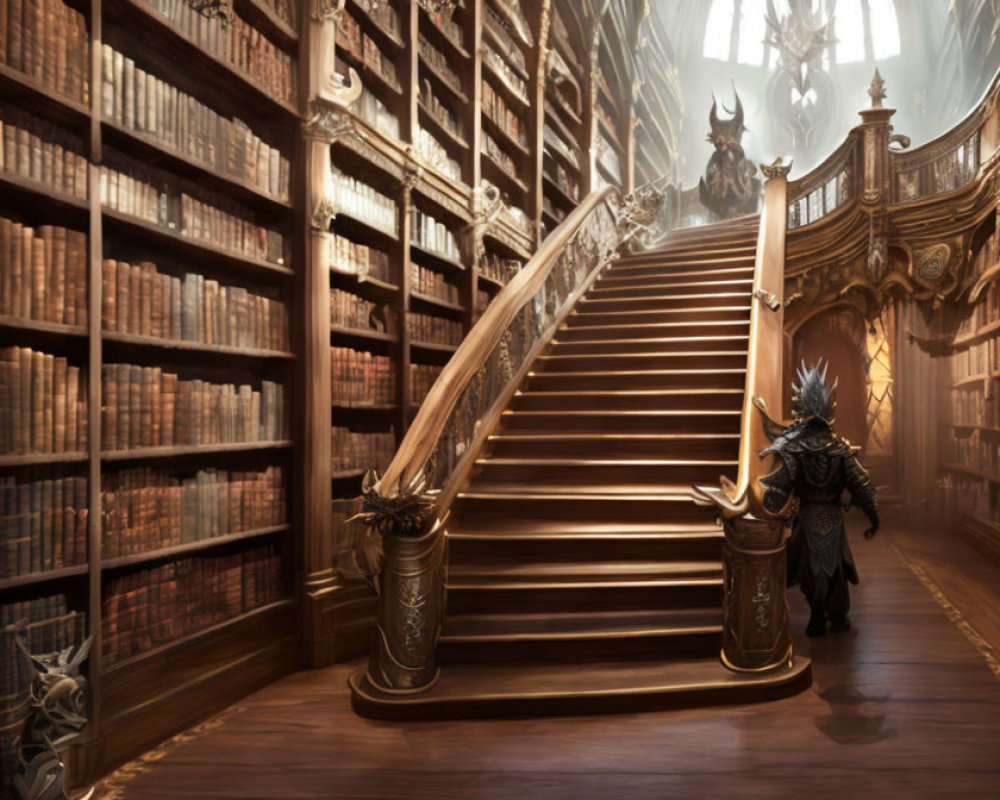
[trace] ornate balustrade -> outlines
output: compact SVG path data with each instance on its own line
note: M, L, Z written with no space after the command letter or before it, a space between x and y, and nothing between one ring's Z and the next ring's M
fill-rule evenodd
M497 295L435 381L386 472L380 477L370 472L364 487L365 509L360 518L383 539L381 564L369 566L380 598L376 648L371 653L367 679L374 688L390 692L424 691L436 681L434 650L443 607L444 527L449 507L487 437L533 360L568 312L620 246L653 221L659 208L635 195L623 201L615 188L606 188L591 194L557 227L526 266Z
M857 166L861 142L860 136L856 129L821 165L802 178L788 183L787 229L792 230L811 225L853 202L855 198Z

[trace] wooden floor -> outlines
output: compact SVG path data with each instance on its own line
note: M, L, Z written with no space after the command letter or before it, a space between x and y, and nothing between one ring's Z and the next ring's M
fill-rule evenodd
M292 675L110 777L95 795L106 800L139 800L251 798L427 798L575 799L811 796L896 797L1000 796L1000 681L989 665L990 646L1000 653L1000 571L985 564L948 532L934 540L886 530L871 542L853 542L863 584L854 591L853 631L813 641L801 637L807 611L798 592L791 597L797 649L814 660L814 686L798 696L767 704L703 710L591 717L450 722L392 723L365 720L352 714L345 680L360 662ZM973 619L981 628L977 646Z

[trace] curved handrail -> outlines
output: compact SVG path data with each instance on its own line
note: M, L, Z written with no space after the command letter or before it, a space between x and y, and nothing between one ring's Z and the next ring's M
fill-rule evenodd
M497 295L452 356L432 386L390 464L379 482L380 492L385 495L403 491L426 468L464 391L476 378L498 346L517 316L545 286L550 274L566 247L595 210L620 195L615 187L606 187L592 193L580 203L552 233L525 266Z

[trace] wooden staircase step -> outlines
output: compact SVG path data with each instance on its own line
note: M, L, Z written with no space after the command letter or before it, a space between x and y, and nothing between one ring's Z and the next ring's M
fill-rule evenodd
M611 369L616 371L635 370L680 370L691 368L720 370L745 368L747 361L746 351L704 349L700 350L616 353L563 354L556 352L539 357L533 366L535 371L542 373L590 372Z
M666 434L691 433L735 434L739 432L741 416L740 410L705 410L692 408L672 411L609 410L605 411L518 411L508 410L503 412L500 429L502 433L528 433L561 432L578 434L593 433L621 434L628 432L638 434Z
M689 295L694 296L707 293L732 292L749 295L752 288L752 273L749 278L706 281L677 281L663 280L656 282L644 283L637 287L633 285L618 286L608 285L603 281L597 282L588 294L588 298L603 300L609 298L634 298L638 295Z
M583 584L599 584L603 587L610 585L659 582L683 579L721 578L722 567L720 559L696 561L675 560L663 561L624 561L527 563L515 564L495 564L491 562L449 564L449 588L493 588L499 585L504 588L546 586L575 586Z
M647 311L660 311L674 309L692 310L744 305L749 308L751 296L747 291L719 291L697 294L642 294L638 296L610 297L589 294L578 302L574 309L574 314L603 313L622 311L630 312Z
M706 387L708 388L637 390L610 389L579 391L552 391L526 390L514 395L510 408L514 411L636 411L652 411L663 412L689 409L693 406L707 410L742 411L743 388Z
M688 336L668 336L641 338L595 339L581 339L570 341L564 341L556 336L546 356L587 355L609 355L622 356L640 353L702 352L729 352L738 353L746 359L749 337L745 335L692 335Z
M633 339L646 339L660 337L697 336L728 336L733 335L748 336L749 328L749 314L745 317L729 320L672 321L656 322L636 322L624 324L606 324L562 326L555 335L554 340L563 343L574 341L595 341L600 340L613 341Z
M718 246L702 248L694 246L679 247L663 253L645 253L620 259L612 264L608 269L615 272L626 273L638 269L653 267L661 269L695 269L708 265L718 265L727 266L753 264L756 256L756 246L751 244L723 243Z
M544 521L521 525L516 528L499 524L487 528L488 520L463 519L449 521L448 536L449 557L453 563L494 563L498 565L523 563L562 562L604 562L611 553L620 560L648 560L658 558L699 559L720 561L723 536L721 528L698 526L693 524L669 526L608 524L603 532L595 524L560 522L546 525Z
M552 372L529 372L526 382L526 391L585 391L645 389L650 390L691 389L742 389L745 383L745 368L728 368L724 369L683 369L607 370Z
M652 272L648 275L638 274L621 274L612 267L602 272L594 285L594 289L624 288L663 284L668 285L693 281L707 282L747 279L753 276L753 265L749 263L742 266L722 267L708 266L695 270L679 271L668 268Z
M617 525L707 524L712 521L704 509L697 506L690 500L690 484L677 484L651 487L645 492L636 491L634 486L612 487L602 486L600 491L577 485L560 487L554 491L535 485L519 486L502 484L497 486L479 485L459 493L452 507L452 522L473 519L484 525L522 525L527 529L545 522L592 524L600 522Z
M509 614L453 615L439 637L439 655L442 663L523 661L550 662L635 658L680 658L707 657L719 652L721 641L721 612L720 608L689 609L592 613L558 612L539 614Z
M736 303L690 308L683 306L668 308L625 310L575 310L567 317L566 324L568 328L584 326L589 327L615 325L645 325L661 323L715 323L735 321L748 321L751 309L748 301L744 304Z
M721 475L735 476L737 461L734 454L733 459L609 459L477 458L470 478L476 486L532 483L544 488L556 486L577 485L584 487L602 487L601 491L608 491L608 487L633 487L634 491L659 491L661 487L688 483L716 483Z
M713 606L722 608L722 577L681 577L644 575L630 576L608 576L604 580L579 578L571 575L560 580L556 575L548 580L519 580L516 576L507 581L494 576L487 578L468 577L462 581L449 570L446 597L446 613L448 617L457 614L487 614L503 608L506 612L543 613L564 610L597 612L634 610L673 609Z
M588 664L585 670L575 663L483 664L447 665L433 689L415 694L387 694L369 685L362 669L350 677L353 710L364 716L385 719L432 719L569 714L619 713L762 701L790 696L808 687L812 678L809 659L794 658L790 667L760 675L735 673L725 668L716 656L702 659L654 660L647 663L608 661Z
M628 433L624 434L608 433L584 434L577 433L521 434L505 432L488 437L488 451L491 459L542 458L589 458L612 459L641 458L712 458L733 459L738 456L740 436L738 432L726 434L710 433Z

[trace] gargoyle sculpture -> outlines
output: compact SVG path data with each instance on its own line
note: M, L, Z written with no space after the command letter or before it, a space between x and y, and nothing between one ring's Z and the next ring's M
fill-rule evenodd
M84 714L89 683L79 669L89 653L92 636L77 648L71 647L51 654L31 654L20 635L16 643L35 673L31 683L29 709L18 751L17 771L14 777L14 789L19 800L69 800L65 784L65 768L58 750L80 732L88 724ZM83 797L90 798L92 790Z
M760 180L755 177L756 167L746 156L741 143L743 134L747 130L744 124L744 112L740 98L734 88L735 108L730 119L722 121L718 115L718 105L714 97L710 115L710 132L707 138L716 149L709 160L705 177L700 180L700 199L703 205L722 220L756 212L760 193Z

